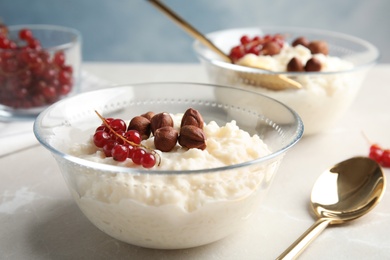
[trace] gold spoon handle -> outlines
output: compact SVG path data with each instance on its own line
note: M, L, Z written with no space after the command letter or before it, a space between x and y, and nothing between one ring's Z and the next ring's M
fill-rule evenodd
M231 63L232 62L229 56L227 55L196 29L189 24L160 1L158 0L148 0L148 1L169 17L181 27L188 33L194 37L196 39L197 39L203 44L210 48L223 58L226 61Z
M287 260L294 259L300 255L300 254L325 228L330 224L331 220L326 218L320 218L304 233L277 258L275 259L280 260Z

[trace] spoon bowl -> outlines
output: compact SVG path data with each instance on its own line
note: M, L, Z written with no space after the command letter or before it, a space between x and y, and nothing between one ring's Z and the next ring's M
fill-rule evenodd
M276 259L293 259L299 255L328 225L341 224L358 218L364 215L374 208L380 201L385 191L386 183L385 177L381 168L378 163L366 157L356 157L340 162L322 173L314 184L311 195L311 206L317 218L317 220L309 229Z

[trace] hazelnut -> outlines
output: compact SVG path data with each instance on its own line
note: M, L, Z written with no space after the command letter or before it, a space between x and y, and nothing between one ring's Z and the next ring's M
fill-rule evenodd
M178 139L179 144L184 147L189 149L193 148L197 148L203 150L206 148L206 141L205 135L202 129L193 125L183 125L185 126L181 127L180 132Z
M321 62L317 59L313 57L314 58L309 59L306 64L305 67L305 71L313 72L320 71L322 67L322 66Z
M174 123L172 118L168 113L164 112L162 113L160 113L153 116L150 121L151 123L151 132L154 134L157 129L165 126L169 126L173 127Z
M287 67L287 71L291 72L295 72L304 71L304 67L302 63L298 58L294 57L288 62Z
M175 146L177 142L178 138L178 131L172 127L170 126L166 126L159 128L155 131L154 138L154 144L156 148L157 149L163 152L168 152L172 150Z
M321 53L325 55L328 55L328 44L324 41L311 41L308 47L310 50L312 54L316 54Z
M148 120L152 120L150 119L156 114L154 112L150 111L148 112L143 114L140 116L147 118Z
M262 49L261 52L262 55L275 55L280 53L281 48L279 44L271 41L272 42L267 42L264 44Z
M292 42L292 46L294 47L298 45L301 45L307 48L308 48L308 47L310 43L307 38L303 37L299 37L297 38Z
M127 130L134 130L138 131L142 139L143 140L148 139L150 135L151 131L151 124L150 120L142 116L135 116L130 122Z
M203 119L201 115L197 110L190 108L188 109L187 109L182 118L181 125L181 127L185 125L192 125L196 126L200 128L203 128L204 123Z

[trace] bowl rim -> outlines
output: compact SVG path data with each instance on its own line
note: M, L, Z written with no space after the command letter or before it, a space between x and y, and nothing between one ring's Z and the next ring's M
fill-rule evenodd
M123 84L114 85L110 87L82 93L63 99L51 105L37 116L33 125L33 132L39 143L52 153L66 160L84 167L95 169L102 171L102 170L117 174L117 173L138 174L167 175L184 174L202 174L226 171L239 168L243 168L252 165L261 163L267 161L271 161L283 154L297 143L302 138L304 130L303 122L298 114L292 109L283 103L275 99L254 91L242 89L238 89L234 87L220 85L216 84L187 82L143 82L145 83ZM58 150L52 146L49 142L43 139L40 134L39 124L51 110L63 103L68 102L68 100L78 98L96 93L105 91L109 92L117 88L128 88L141 87L145 85L161 85L162 88L165 84L176 85L196 85L224 89L231 89L242 92L248 92L255 95L261 96L278 104L291 113L296 124L295 132L292 136L290 142L284 145L281 149L272 152L268 155L252 160L232 165L194 170L164 170L139 168L135 168L113 165L90 161Z
M24 28L32 30L53 31L61 32L70 34L72 35L72 39L68 42L63 44L50 47L45 47L42 49L49 51L54 51L67 49L71 48L76 45L79 44L81 45L82 40L82 36L80 31L74 28L64 26L48 24L19 24L15 25L7 25L8 30L11 31L17 31Z
M310 75L330 75L357 71L365 67L369 67L377 63L380 57L379 49L371 43L361 38L348 34L335 31L306 27L284 26L250 26L248 27L237 27L219 30L208 33L205 36L209 39L217 34L224 32L244 30L279 30L292 31L321 34L326 35L330 35L357 42L367 48L371 52L373 53L373 59L366 63L356 65L349 69L335 71L317 72L310 72ZM295 77L293 76L307 75L309 72L298 72L276 71L270 71L229 63L223 60L211 59L205 55L202 50L208 50L208 47L204 46L199 40L195 40L192 45L199 59L209 62L215 66L235 71L251 73L274 74L290 76Z

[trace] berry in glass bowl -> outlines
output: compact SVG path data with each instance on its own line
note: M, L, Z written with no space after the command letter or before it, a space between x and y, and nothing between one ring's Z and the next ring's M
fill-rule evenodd
M21 25L7 26L1 23L0 28L0 117L5 120L10 119L26 119L33 118L39 114L43 109L57 101L76 92L79 81L80 68L81 62L81 37L79 32L75 29L50 25Z

